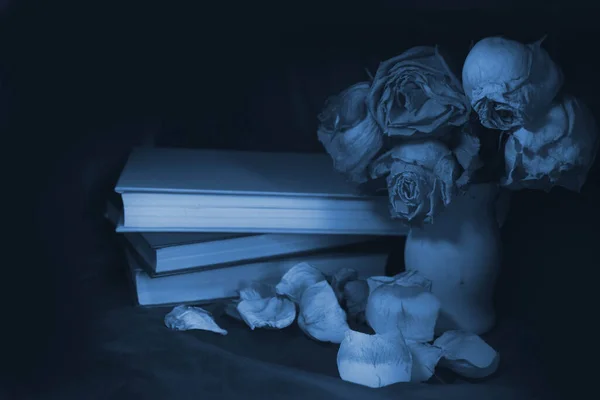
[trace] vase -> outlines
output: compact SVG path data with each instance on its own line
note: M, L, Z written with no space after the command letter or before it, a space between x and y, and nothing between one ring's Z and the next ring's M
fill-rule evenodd
M432 282L432 293L440 299L441 307L435 330L436 334L457 329L479 334L489 331L495 325L495 314L493 302L493 294L501 263L500 219L506 216L507 198L500 195L497 184L477 184L469 187L466 192L455 197L445 210L430 224L411 228L407 238L405 250L405 265L407 270L415 270ZM503 216L498 216L497 209L504 212ZM498 207L497 199L501 199L501 203Z

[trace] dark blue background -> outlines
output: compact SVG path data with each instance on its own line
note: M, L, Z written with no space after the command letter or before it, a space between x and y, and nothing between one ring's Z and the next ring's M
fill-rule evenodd
M130 147L152 132L160 145L275 151L322 151L316 137L316 115L327 96L367 77L365 68L374 73L379 62L415 45L440 45L458 71L471 43L486 36L502 34L521 41L534 41L547 34L544 46L565 71L565 90L584 98L600 120L600 83L598 10L575 8L577 2L544 2L544 6L522 1L465 1L449 10L438 9L443 1L425 0L418 2L383 1L345 2L280 2L278 6L234 3L192 5L198 2L18 2L0 2L0 132L3 142L5 214L5 234L15 240L5 251L3 284L5 379L68 375L94 334L85 328L95 313L124 301L118 284L126 278L103 257L103 245L97 238L105 196L109 193ZM515 194L512 212L505 228L506 259L498 290L498 305L501 315L516 317L537 331L537 351L545 362L548 374L557 381L562 374L574 379L590 360L582 350L596 338L591 328L592 313L597 313L596 283L600 237L598 166L581 195L557 189L548 194L525 192ZM90 254L99 254L99 260L90 260Z

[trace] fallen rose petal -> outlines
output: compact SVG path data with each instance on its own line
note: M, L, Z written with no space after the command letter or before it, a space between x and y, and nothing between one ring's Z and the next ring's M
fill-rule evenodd
M173 308L173 310L166 315L164 319L164 323L168 328L179 331L192 330L203 330L218 333L222 335L226 335L227 331L219 327L209 312L199 307L196 307L184 305L180 305Z
M349 268L342 268L333 275L331 279L331 286L333 289L337 299L341 302L343 298L344 288L350 281L354 281L358 279L358 273L355 269Z
M349 328L347 323L346 314L339 304L331 287L326 281L321 281L311 286L305 290L300 303L300 309L298 317L298 325L308 336L316 340L325 342L340 343L344 338L344 334Z
M294 303L285 297L274 297L251 300L242 300L237 306L237 310L244 321L253 331L256 328L267 328L282 329L292 324L296 316L296 308Z
M406 340L412 341L425 342L433 340L435 324L439 313L440 303L435 296L421 287L407 287L395 284L386 284L379 287L369 295L365 312L367 321L376 333L382 334L397 330L401 331Z
M296 265L286 272L276 286L276 293L280 295L284 295L288 297L294 302L299 303L305 290L309 287L319 282L327 280L325 276L320 270L305 262L303 262Z
M345 286L343 294L347 311L349 315L355 317L364 312L369 294L369 287L367 281L362 280L349 281Z
M373 293L373 291L379 287L384 284L390 284L394 283L396 279L395 277L383 276L374 276L367 278L367 282L369 290L369 293Z
M477 335L461 331L456 330L452 331L448 331L434 341L433 345L442 349L442 358L440 365L448 368L460 375L469 378L482 378L491 375L497 370L499 363L499 354L490 346Z
M272 285L262 282L253 282L247 287L239 290L240 300L254 300L273 297L276 294L275 289Z
M378 388L400 382L407 382L411 381L412 359L411 352L399 331L383 335L377 334L371 335L349 330L345 334L344 340L341 342L337 357L338 372L343 380L373 388Z
M224 309L224 313L228 316L238 320L243 320L237 309L237 305L239 304L240 300L236 300L230 302L225 305Z
M411 342L406 342L409 348L412 356L412 367L411 382L424 382L430 379L433 375L436 367L442 356L442 350L438 347L425 343Z
M418 272L413 270L409 270L394 276L394 282L395 284L407 287L420 287L430 292L431 290L432 282Z

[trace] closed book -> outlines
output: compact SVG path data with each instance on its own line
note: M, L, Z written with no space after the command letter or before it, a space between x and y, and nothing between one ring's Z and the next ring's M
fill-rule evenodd
M387 197L364 195L356 186L349 183L334 170L330 158L323 154L242 152L238 151L177 149L169 148L136 148L132 152L115 188L122 198L124 219L119 231L172 232L217 232L372 235L405 235L408 229L399 222L389 218Z
M276 284L286 272L295 265L301 262L307 262L320 270L327 275L331 275L342 268L354 268L362 278L377 275L384 275L388 253L362 254L341 254L333 253L297 258L291 258L251 263L229 267L153 278L148 275L141 266L140 261L131 251L127 250L126 254L130 268L138 304L142 306L154 306L186 303L197 304L207 303L237 297L237 291L255 281L259 281Z
M378 237L370 236L342 235L275 234L207 233L185 232L129 232L123 234L128 244L139 256L143 261L147 272L152 276L180 273L189 271L273 258L328 250L334 248L343 248L364 243L369 243L369 248ZM120 211L115 205L108 203L106 216L114 224L118 224Z

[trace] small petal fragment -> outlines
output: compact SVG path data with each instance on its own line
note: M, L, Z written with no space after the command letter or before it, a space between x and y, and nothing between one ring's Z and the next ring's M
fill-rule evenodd
M180 305L173 308L173 310L166 315L164 319L164 323L168 328L179 331L192 330L203 330L218 333L222 335L226 335L227 331L219 327L209 312L199 307L196 307L184 305Z

